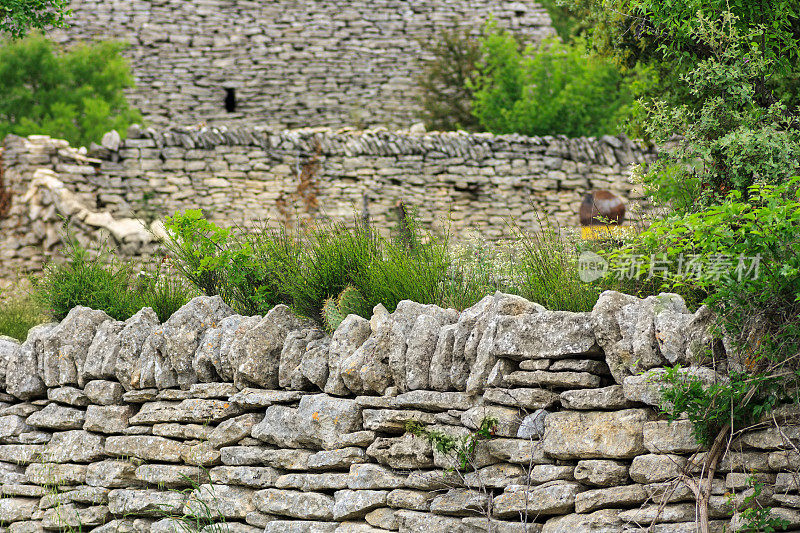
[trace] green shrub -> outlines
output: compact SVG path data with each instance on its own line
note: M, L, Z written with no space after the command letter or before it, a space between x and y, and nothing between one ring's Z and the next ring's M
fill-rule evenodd
M87 145L91 142L99 142L103 134L114 128L123 135L130 124L142 121L138 111L130 109L123 90L133 86L133 79L127 61L120 55L123 45L119 43L103 42L90 45L80 45L62 53L56 53L53 45L42 36L31 36L22 40L6 43L0 49L0 137L13 133L19 135L43 134L65 139L74 145Z
M26 339L28 331L35 326L45 322L46 318L40 308L29 298L21 298L8 301L0 301L0 336L9 336L22 342Z
M65 25L65 17L71 14L68 0L4 0L0 8L0 31L8 34L13 38L24 37L30 29L36 29L43 30L50 26L60 27Z
M116 320L126 320L139 309L139 299L132 286L131 272L128 266L112 259L104 252L93 258L89 252L73 241L69 241L67 261L60 263L49 263L40 279L32 278L34 299L40 305L56 320L63 320L73 307L80 305L103 311Z
M481 43L483 58L478 65L479 75L474 85L475 90L472 108L482 127L494 133L519 133L527 135L541 135L596 136L619 133L621 121L630 110L632 98L623 77L613 63L600 57L589 55L583 43L563 44L556 39L546 40L537 45L530 45L522 52L516 39L509 33L490 26Z
M194 289L186 285L183 280L172 277L160 267L152 272L141 272L138 278L134 277L130 266L116 258L103 247L92 253L68 237L68 253L65 262L53 262L47 265L41 278L32 278L33 290L33 301L55 320L63 320L74 306L83 306L103 311L116 320L125 320L144 307L152 307L162 322L167 320L174 312L186 303L194 293Z

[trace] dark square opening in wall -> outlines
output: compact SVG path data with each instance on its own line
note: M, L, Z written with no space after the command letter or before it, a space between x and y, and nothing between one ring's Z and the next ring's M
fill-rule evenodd
M227 112L235 112L237 107L236 93L234 88L225 88L226 94L224 102L225 108Z

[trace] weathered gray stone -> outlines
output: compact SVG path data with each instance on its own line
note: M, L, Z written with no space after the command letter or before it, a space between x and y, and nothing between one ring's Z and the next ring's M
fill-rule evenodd
M236 340L242 338L250 328L254 326L261 320L261 316L246 317L239 315L231 315L224 318L205 331L192 359L192 367L200 382L226 381L233 382L236 363L231 353L231 347Z
M45 449L43 445L0 445L0 461L5 462L13 462L17 464L24 465L39 461L41 454Z
M9 440L19 436L22 434L33 430L33 428L25 423L26 419L21 416L15 415L6 415L4 416L0 416L0 442L9 442Z
M80 507L73 504L66 504L53 509L48 509L44 514L42 518L42 526L46 529L62 529L92 527L101 525L107 522L111 517L108 507L102 505L98 505L87 507Z
M118 354L120 350L120 334L125 326L125 321L108 320L100 324L88 349L82 371L81 379L86 382L99 379L114 379Z
M22 400L28 400L45 396L46 387L39 373L39 360L42 356L44 340L58 324L50 323L31 328L25 341L20 347L12 351L6 366L6 381L5 390L10 394Z
M103 460L105 461L95 462L86 467L85 476L86 485L111 488L128 488L138 486L140 483L135 474L137 466L129 461L117 460Z
M374 464L353 464L350 469L348 479L348 488L354 490L392 489L406 486L407 477L394 472L382 466Z
M410 420L424 424L431 424L436 421L434 415L428 412L385 409L364 409L363 414L364 429L386 433L403 434L406 430L406 425Z
M707 356L704 352L710 350L713 340L712 327L716 318L710 308L704 305L699 308L695 313L690 314L687 309L678 309L666 308L654 314L654 323L655 335L660 352L670 365L680 364L686 366L703 363Z
M373 359L375 350L377 346L377 340L375 336L371 336L348 357L341 362L340 369L340 375L345 387L355 394L363 394L367 389L362 378L362 370L365 366L366 362Z
M606 487L626 484L629 480L628 473L628 466L617 461L598 459L579 460L574 471L574 476L575 480L584 484L589 485Z
M535 412L524 417L517 432L517 438L528 439L539 439L544 435L545 429L545 420L550 413L542 408L535 411Z
M35 463L30 465L26 468L25 475L30 483L42 485L77 485L85 483L87 469L86 465L63 464L51 463Z
M533 487L527 487L523 485L514 485L506 487L504 493L495 498L493 511L495 516L502 518L512 518L519 517L521 513L527 512L528 516L565 514L571 512L575 505L576 496L584 490L583 486L577 483L565 481L556 481Z
M395 489L388 494L387 499L387 505L394 508L415 510L416 511L428 511L430 507L430 503L436 494L428 491L401 489Z
M185 444L172 440L156 436L132 435L134 436L111 436L106 439L105 448L107 454L113 456L135 457L147 461L180 462L182 453L188 448Z
M497 332L491 352L496 356L509 358L521 361L527 359L557 359L571 356L575 354L598 353L590 314L559 311L546 311L537 313L527 314L511 317L501 317L498 322Z
M574 481L574 475L575 467L567 465L560 466L558 465L533 465L528 476L529 482L535 485L559 480Z
M267 523L263 533L334 533L339 525L335 523L307 520L297 521L299 520L277 520Z
M547 409L559 401L559 395L553 392L537 388L516 388L512 389L500 388L488 389L484 392L484 399L489 402L525 409L533 410L540 409Z
M333 520L334 498L323 494L315 493L306 493L292 490L270 489L265 489L256 492L253 501L258 509L264 513L308 520Z
M181 460L187 464L207 468L221 464L221 452L208 442L201 442L197 444L189 445L181 452Z
M524 483L525 471L520 465L502 464L491 465L477 469L464 475L464 481L467 486L481 489L484 488L504 488L509 485Z
M209 474L212 484L236 485L255 488L261 488L272 487L280 476L280 472L274 468L268 467L242 466L219 466L211 469Z
M336 449L342 443L346 434L361 430L361 408L353 400L336 398L323 394L303 396L297 409L281 406L270 406L266 411L264 419L252 429L252 437L286 448L309 446L316 446L327 449Z
M253 446L235 446L220 449L223 464L234 466L257 465L265 465L287 470L307 470L309 458L314 453L308 450L297 449L289 450L278 450Z
M124 390L120 384L114 381L96 380L88 382L84 388L84 392L91 403L101 405L113 405L121 402Z
M450 389L450 375L452 367L452 357L455 338L455 333L458 327L456 324L444 326L440 329L436 345L431 359L429 375L431 388L438 391L446 391Z
M448 469L430 470L422 471L418 470L410 473L406 481L406 486L410 488L426 491L435 491L448 490L455 487L460 487L464 486L462 475L454 469L456 465Z
M648 416L647 410L629 409L615 412L584 412L564 411L551 414L545 421L545 434L542 441L545 452L556 458L567 459L609 458L613 459L630 458L645 452L643 428Z
M491 518L466 517L462 519L462 523L473 531L478 532L485 533L541 533L542 529L542 524L532 523L522 523L511 521L503 521Z
M604 409L612 410L628 408L635 405L623 395L623 388L620 384L597 389L572 390L562 392L560 398L562 406L567 409L589 410Z
M339 396L344 396L350 393L342 378L343 363L354 354L359 347L365 342L372 332L369 321L359 316L352 314L345 318L333 334L331 340L328 353L328 378L323 390L327 393Z
M250 436L253 427L263 419L263 415L255 413L248 413L225 421L221 423L213 430L209 436L209 444L215 448L219 448L232 445L238 442L243 438Z
M365 490L338 490L334 495L333 518L338 521L364 517L370 511L386 504L387 491Z
M263 389L245 388L230 397L229 401L244 408L250 409L255 408L264 408L276 404L296 403L303 395L300 391L265 390Z
M126 518L122 519L113 520L103 525L93 529L93 533L150 533L154 520L145 518Z
M203 441L207 440L215 428L209 425L191 424L167 423L161 423L151 426L138 426L151 429L153 435L178 439L197 439Z
M6 371L9 361L15 356L15 352L20 348L20 343L15 339L4 335L0 335L0 390L6 390Z
M143 308L126 321L124 326L119 335L119 350L117 354L114 371L114 376L127 392L139 388L144 388L141 377L142 373L141 359L143 347L152 333L159 330L160 324L157 316L151 308Z
M572 514L551 518L544 525L541 533L574 533L579 532L584 533L618 533L623 530L623 522L617 517L620 511L615 509L605 509L588 514Z
M371 526L385 530L397 531L399 528L399 521L398 521L394 510L388 507L380 507L368 512L363 519Z
M0 498L0 522L7 523L30 520L34 512L38 507L38 500L22 498Z
M413 390L406 393L400 394L393 399L393 405L398 408L405 408L420 409L425 411L440 412L454 409L459 410L466 410L474 405L472 398L465 393L457 392L438 392L426 390Z
M25 473L25 468L21 465L5 463L0 463L0 484L4 485L9 484L24 484L26 481Z
M278 305L271 309L264 318L255 325L250 327L240 338L236 338L232 343L229 353L235 362L234 383L238 386L252 386L270 389L275 389L279 387L278 377L281 354L285 340L290 331L311 327L311 322L297 318L286 305Z
M45 447L42 457L44 461L59 463L73 462L82 463L94 462L105 458L104 437L80 430L55 433L52 438Z
M200 468L194 466L174 465L164 465L154 464L152 465L142 465L135 469L135 478L145 483L152 485L156 485L159 489L168 488L170 489L187 487L208 482L208 473Z
M633 459L630 469L630 476L635 482L643 484L662 482L678 477L683 471L687 462L687 458L676 455L661 455L650 454L646 455L639 455Z
M653 453L675 453L679 454L696 452L702 449L701 445L697 441L692 432L692 423L688 420L677 420L671 423L666 421L654 421L645 423L643 427L643 443L647 450Z
M114 434L122 433L129 425L129 420L136 412L136 408L128 405L114 405L102 406L92 405L87 408L83 429L99 433Z
M630 507L642 504L648 498L648 494L641 485L629 485L623 486L588 490L577 495L575 502L575 511L578 513L587 513L604 508L611 508Z
M475 490L458 488L449 490L445 493L437 496L431 501L430 507L430 511L435 514L458 516L466 516L485 513L488 505L488 497L485 493Z
M48 389L47 394L48 399L54 402L65 404L75 407L85 407L90 403L87 397L83 391L75 387L67 386Z
M171 491L116 489L110 492L108 496L109 500L108 508L110 512L117 516L139 516L162 517L166 514L177 514L181 512L188 496L182 492Z
M31 426L44 429L63 430L78 429L82 428L85 418L85 414L84 410L70 407L65 407L55 403L50 403L41 410L32 414L27 418L26 423Z
M401 509L395 513L400 525L400 531L407 533L429 533L433 531L446 531L449 533L468 533L469 529L463 524L460 518L439 516Z
M406 356L406 382L409 390L429 389L431 381L430 376L431 363L437 344L440 330L443 325L442 321L443 315L433 316L427 314L418 316L409 334Z
M508 439L500 438L498 439L492 439L484 443L485 449L488 454L500 460L515 464L527 465L532 464L550 464L554 461L545 455L544 450L540 441L534 441L518 439Z
M496 422L493 434L499 437L516 437L519 429L522 418L518 410L506 407L494 406L476 406L464 412L461 416L461 421L463 425L469 429L475 430L480 428L483 421L489 418L493 418Z
M280 357L278 377L279 377L279 387L286 388L308 390L311 383L303 377L300 368L304 355L310 342L323 338L324 334L320 329L314 328L309 328L290 332L287 336L282 349Z
M254 501L255 491L247 488L210 484L204 484L193 491L189 497L183 509L183 513L193 516L205 516L206 514L227 520L244 520L248 513L257 510Z
M187 399L180 402L157 401L143 404L138 413L130 418L130 424L151 424L167 422L179 422L188 423L211 424L242 414L242 408L228 401L215 399Z
M601 294L591 314L594 333L598 343L605 353L608 366L617 383L622 384L625 378L643 371L666 364L666 360L660 353L654 325L654 317L664 312L683 313L688 312L682 298L675 294L662 293L657 296L650 296L643 300L613 291L606 291Z
M321 390L324 388L327 381L329 372L328 365L328 353L331 340L328 336L323 338L311 341L308 345L299 367L298 366L299 373L294 374L292 384L301 383L306 380Z
M597 388L601 383L601 378L596 375L584 372L574 372L526 371L515 371L505 377L505 382L510 386L532 387L575 388Z
M81 306L76 306L70 310L65 318L42 338L42 349L39 360L40 375L45 384L49 387L55 387L59 385L85 385L85 376L83 369L88 350L93 340L98 327L104 322L112 319L106 313Z
M351 465L367 462L366 452L361 448L352 447L349 447L340 449L327 451L321 451L308 458L308 468L311 470L349 470Z
M394 438L378 438L367 448L367 455L373 458L380 464L396 469L413 469L430 467L434 466L432 448L430 443L426 440L408 434L402 437Z

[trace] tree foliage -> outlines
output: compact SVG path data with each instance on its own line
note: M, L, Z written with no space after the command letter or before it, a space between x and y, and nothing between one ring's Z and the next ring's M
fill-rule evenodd
M64 25L65 17L71 13L68 8L69 0L0 0L0 32L8 34L13 38L22 38L32 29L44 30L49 27L58 27Z
M513 35L491 25L481 44L483 58L479 64L473 103L473 112L484 129L496 133L520 133L528 135L541 135L596 136L618 133L621 120L626 114L633 100L625 80L611 61L588 53L582 41L565 45L554 38L522 49Z
M134 85L128 62L120 55L123 45L119 43L105 42L89 45L79 45L64 53L56 53L53 45L42 36L30 36L22 40L8 43L0 49L0 138L12 132L19 135L44 134L69 140L71 144L82 145L99 140L104 133L112 129L124 132L131 123L142 121L139 112L130 108L123 90Z

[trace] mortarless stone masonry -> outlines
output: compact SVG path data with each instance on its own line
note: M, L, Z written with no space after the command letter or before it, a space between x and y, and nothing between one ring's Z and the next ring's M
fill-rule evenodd
M220 523L213 531L256 533L316 532L335 533L472 533L695 532L696 507L690 486L699 477L705 450L694 439L687 419L668 423L657 411L660 368L674 358L707 384L724 380L725 357L716 359L717 368L696 366L695 351L666 352L676 344L709 346L709 312L690 313L679 296L663 294L643 300L606 291L591 313L552 312L519 297L497 293L461 313L405 301L391 315L379 306L370 321L351 314L329 340L311 323L295 318L284 305L244 321L216 297L197 297L161 325L148 308L123 323L88 308L75 307L61 323L35 327L24 344L0 336L0 533L16 533L73 528L96 533L184 531L174 516L210 516ZM800 528L800 424L797 405L783 405L766 421L732 440L713 477L709 507L712 532L734 531L753 476L764 485L757 503L789 522L790 530ZM469 434L488 415L498 420L492 438L478 441L468 472L454 472L458 459L435 451L427 440L405 433L405 421L414 420L455 438ZM684 326L661 330L663 318ZM408 339L400 333L413 328L419 335Z
M71 28L47 33L50 38L69 45L87 39L121 39L131 45L124 53L130 59L137 87L128 93L133 106L141 110L146 120L152 125L225 124L268 125L278 129L314 126L367 125L406 126L418 120L419 110L415 78L420 73L421 43L433 40L443 29L482 27L490 18L531 42L554 33L545 9L535 2L499 0L269 0L72 0ZM234 91L237 107L228 113L224 103L229 90Z
M249 225L268 218L273 224L300 219L349 219L365 209L377 228L386 229L396 226L398 201L417 211L424 225L440 230L448 228L459 239L469 230L490 241L510 236L509 220L513 219L524 229L536 229L538 215L547 216L563 226L575 226L582 194L594 189L608 189L626 199L630 206L641 199L641 190L629 180L630 165L649 161L656 155L624 137L604 137L599 139L456 133L427 133L309 129L272 133L254 128L177 128L161 131L132 127L127 139L120 141L113 133L106 136L105 147L94 146L87 155L64 142L44 137L6 137L2 159L5 184L13 192L10 215L0 220L0 278L15 270L32 271L63 246L59 230L64 217L71 219L77 237L87 243L101 239L97 232L106 231L123 256L146 256L153 251L152 238L137 217L149 223L180 210L200 208L216 223Z

